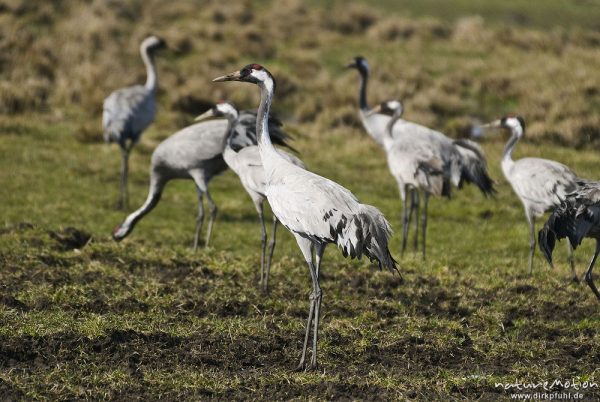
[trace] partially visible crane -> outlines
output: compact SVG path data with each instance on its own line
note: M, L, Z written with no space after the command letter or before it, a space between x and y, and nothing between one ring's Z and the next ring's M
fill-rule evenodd
M154 119L156 111L155 98L155 93L158 86L158 77L154 59L156 51L166 47L165 40L153 35L144 39L140 46L140 53L146 68L147 76L145 85L138 85L122 88L113 92L104 100L102 122L105 142L118 142L122 152L122 160L120 186L120 195L118 207L124 209L128 208L128 161L131 149L139 140L143 131L151 124Z
M539 233L539 246L549 263L552 264L552 253L557 239L568 238L568 242L574 248L580 245L585 237L596 239L595 252L583 278L600 301L600 293L594 283L592 273L597 258L600 251L600 182L581 182L577 183L581 186L569 195L553 212Z
M128 236L138 222L158 204L164 187L172 179L192 179L195 183L198 196L199 206L194 238L193 249L197 249L204 218L203 198L206 194L210 211L210 215L205 245L209 246L213 225L217 212L217 208L209 192L208 185L213 178L228 168L222 157L223 143L227 131L228 123L224 118L190 125L172 135L159 144L152 154L150 170L150 183L147 199L141 207L129 215L113 232L113 239L119 241ZM250 111L242 111L231 135L232 146L241 148L256 144L256 112ZM277 119L269 119L269 125L273 135L273 141L277 144L291 148L286 141L290 137L280 128L281 124Z
M483 129L496 128L508 129L512 134L505 147L502 158L501 167L506 178L523 204L530 234L530 246L528 267L530 275L532 272L534 251L536 243L535 230L535 219L541 216L546 212L557 207L566 196L577 189L578 177L571 169L564 165L555 161L538 158L523 158L516 161L512 160L512 153L517 143L523 136L525 132L525 123L523 118L519 116L507 116L482 126ZM575 280L577 276L575 271L572 246L569 242L568 248L570 267Z
M199 121L214 117L225 117L228 122L227 133L223 140L223 158L227 164L238 176L244 188L252 200L258 215L261 227L261 260L260 285L265 293L268 289L268 283L271 263L276 242L276 233L278 222L277 217L273 214L273 225L268 256L265 261L266 244L267 238L263 209L263 204L266 199L265 190L265 175L257 145L252 145L236 150L232 145L232 140L235 125L238 123L239 115L238 111L232 103L226 102L220 102L194 120ZM305 168L304 164L300 159L293 155L278 149L277 152L294 165Z
M268 124L268 115L275 89L275 81L271 73L259 64L251 64L234 73L216 78L212 81L241 81L255 84L260 87L261 98L257 120L258 149L265 172L266 184L266 195L273 212L282 224L294 235L310 271L313 290L309 298L310 306L301 359L298 368L316 369L317 365L317 344L322 292L319 282L320 265L326 245L332 243L338 245L344 256L359 258L363 255L392 271L396 271L396 263L389 252L388 243L391 232L389 223L378 209L369 205L361 204L351 192L337 183L306 170L290 162L280 154L272 144ZM307 367L305 361L311 326L313 322L312 359Z

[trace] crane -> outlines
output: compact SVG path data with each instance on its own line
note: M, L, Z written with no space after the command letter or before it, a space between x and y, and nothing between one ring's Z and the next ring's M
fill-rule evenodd
M209 192L208 185L213 178L228 168L222 157L223 141L227 132L228 122L224 119L218 119L199 123L188 126L170 136L158 145L154 151L151 158L149 190L146 200L140 208L128 215L120 225L115 228L112 235L114 240L119 241L129 235L137 223L157 205L166 184L172 179L192 179L196 186L199 204L199 209L196 223L193 248L197 249L204 218L203 196L206 195L210 211L210 215L206 237L205 246L209 246L213 225L217 212L217 208ZM241 147L256 144L256 111L242 111L232 134L232 146ZM271 118L269 122L275 143L291 148L285 141L290 137L280 128L281 124L277 119Z
M127 184L128 174L128 162L131 149L139 140L143 131L151 124L154 119L156 111L155 98L155 93L158 86L158 77L154 59L156 51L167 46L165 41L157 36L151 35L143 40L140 46L140 53L146 68L147 76L145 85L138 85L122 88L113 92L104 100L102 122L105 142L115 142L119 144L122 154L119 207L124 209L128 208L128 188Z
M445 193L449 198L451 194L450 183L458 188L462 188L464 183L474 183L486 196L495 194L494 183L487 173L487 165L483 151L475 142L466 139L454 140L435 130L399 118L393 127L393 141L409 142L418 140L422 145L422 151L427 155L433 155L442 162L442 167L445 186ZM384 139L387 135L386 129L391 116L373 110L368 106L367 97L367 87L369 76L369 66L367 61L363 56L358 56L346 67L358 70L361 79L359 89L358 103L359 107L359 117L367 133L381 146L385 148ZM410 191L412 200L408 214L403 213L403 217L412 215L412 211L416 208L418 216L419 200L418 189L413 187ZM418 233L415 233L415 249L417 249L418 241ZM418 224L414 227L418 229Z
M327 244L334 243L341 249L343 255L358 258L365 254L371 261L377 261L379 265L397 272L396 263L389 252L388 243L391 232L389 223L378 209L369 205L361 204L351 192L337 183L304 169L290 162L277 152L271 141L267 119L275 89L275 81L271 73L259 64L250 64L235 72L214 79L215 82L228 81L238 81L256 84L260 89L261 97L257 120L258 149L265 172L266 184L266 195L272 210L276 217L294 236L308 266L312 282L312 292L309 297L310 305L301 359L298 368L313 369L317 368L317 351L318 331L322 293L319 281L319 272L323 254ZM305 364L311 325L313 323L312 355L309 366Z
M407 196L412 190L414 195L419 191L424 192L424 206L422 220L422 252L425 257L427 223L428 215L428 202L430 195L450 197L449 183L444 177L444 165L442 160L428 147L428 143L423 137L415 136L413 138L399 137L395 140L393 136L393 127L403 114L403 107L401 101L391 100L382 103L371 110L368 114L380 113L392 116L386 127L386 134L382 139L387 158L388 166L399 187L400 197L403 202L403 234L401 252L405 250L407 241L410 219ZM418 243L418 223L416 224L415 243Z
M528 269L530 274L532 273L534 249L536 244L535 231L535 219L542 216L545 212L557 207L566 196L577 188L578 177L571 169L564 165L555 161L538 158L523 158L516 161L512 159L513 150L520 139L525 135L525 123L523 118L519 116L507 116L482 126L483 129L496 128L509 129L511 135L504 149L501 163L501 167L504 175L523 205L530 235L530 244ZM575 279L577 279L572 252L572 247L569 242L568 249L570 266Z
M265 262L266 245L267 237L263 209L263 204L266 199L265 192L265 179L264 170L257 145L252 145L236 150L232 146L232 135L239 118L239 112L231 102L220 102L194 120L199 121L213 117L225 117L228 122L227 133L223 138L223 158L229 168L237 174L244 188L252 200L258 215L261 227L261 258L260 285L265 293L268 289L268 284L270 268L276 242L276 233L278 222L277 218L273 214L273 224L268 256ZM281 150L277 150L285 159L297 166L305 168L304 163L295 156Z
M583 239L587 237L596 239L596 246L594 254L583 278L600 301L600 294L593 281L592 273L597 257L600 252L600 182L591 182L583 181L578 182L579 188L567 195L566 199L553 212L539 233L539 246L549 263L552 264L552 253L557 239L568 238L568 243L574 248L580 245Z

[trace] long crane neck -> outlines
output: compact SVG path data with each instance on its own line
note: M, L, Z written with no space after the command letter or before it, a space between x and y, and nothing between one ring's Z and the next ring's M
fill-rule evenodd
M234 128L238 122L238 115L236 114L227 114L226 118L227 120L227 127L225 136L223 137L222 148L224 150L228 148L231 148L231 140L232 142Z
M268 124L270 108L274 91L274 82L271 78L267 78L266 80L259 83L259 85L261 92L261 99L257 114L256 127L257 137L259 149L261 152L268 150L276 150L272 144L269 132Z
M369 70L359 69L360 77L361 75L361 80L359 90L359 108L364 111L369 110L367 99L367 86L369 75Z
M512 128L511 130L512 134L505 146L502 159L504 163L504 161L511 162L513 161L512 157L512 153L517 143L521 137L523 133L521 128Z
M386 126L385 134L383 138L383 143L385 148L388 149L393 143L393 128L395 124L400 118L402 114L402 112L400 111L396 111L393 115L388 122Z
M146 68L147 75L147 79L145 85L147 89L154 92L158 85L158 78L156 68L154 61L154 57L152 55L149 51L148 47L142 46L140 50L141 56Z

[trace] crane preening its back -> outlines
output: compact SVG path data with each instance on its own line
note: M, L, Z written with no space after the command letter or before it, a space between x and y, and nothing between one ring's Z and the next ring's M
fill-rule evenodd
M268 257L265 258L267 236L266 231L263 212L263 205L266 198L265 193L266 180L258 148L255 144L236 150L232 145L232 139L235 132L234 128L239 119L239 114L234 105L228 102L220 102L203 114L197 117L196 121L214 117L225 117L228 122L227 133L223 141L223 158L227 164L238 176L243 186L253 202L258 215L261 226L261 259L260 282L263 291L267 291L271 263L276 242L276 233L278 222L277 218L273 214L273 226L269 249ZM277 150L285 159L297 166L305 168L304 163L293 155L281 150Z
M102 123L105 141L118 143L122 152L122 158L119 207L124 209L128 207L128 191L127 184L129 155L132 148L139 140L143 131L151 124L154 119L156 111L155 98L155 93L158 86L158 77L154 60L156 51L166 46L164 40L153 35L146 38L140 46L140 52L147 71L147 79L145 85L137 85L119 89L110 94L104 101Z
M596 239L596 246L594 254L584 276L585 281L600 301L600 294L593 281L592 273L597 257L600 252L600 182L581 182L577 183L581 186L570 194L566 198L553 212L539 233L539 246L549 263L552 264L552 254L557 239L568 238L568 242L575 248L580 245L583 239L587 237Z
M391 118L389 113L383 113L379 110L369 108L367 101L367 87L369 75L369 67L365 58L358 56L346 67L356 69L359 73L361 78L358 101L359 109L359 116L366 131L376 142L387 150L391 148L391 144L399 143L398 147L412 147L411 152L420 154L417 158L435 158L441 165L444 181L444 195L450 196L451 184L459 188L465 183L474 183L486 196L495 194L494 183L487 173L487 165L482 149L475 143L468 140L454 140L437 131L402 119L398 116L394 124L391 128L393 141L389 141L388 127ZM397 171L394 178L398 181L400 196L406 208L406 202L408 195L412 199L409 211L403 211L403 239L401 252L405 251L409 221L413 210L417 209L418 216L419 196L419 187L414 185L410 180L398 180ZM423 255L425 255L425 235L427 220L427 207L425 205L423 219ZM418 246L418 222L417 220L415 238L415 250ZM425 192L425 203L430 193Z
M481 127L485 129L494 128L508 129L512 134L505 147L502 159L501 166L504 175L523 204L530 234L529 269L531 275L535 245L535 218L542 216L545 212L556 208L566 196L577 188L578 177L571 169L560 163L550 160L538 158L523 158L516 161L512 160L512 153L517 143L525 133L525 123L522 117L507 116ZM568 243L569 259L574 279L578 278L575 272L571 245Z
M206 194L210 211L210 215L206 237L205 246L209 245L213 224L216 217L217 209L208 189L209 182L216 176L226 170L227 166L222 157L223 147L223 142L227 133L228 123L226 119L216 119L209 121L197 123L184 128L172 135L159 144L154 151L151 159L149 192L146 200L141 207L129 215L113 232L113 237L116 241L120 241L131 233L137 223L157 205L166 184L173 179L192 179L195 183L198 196L199 208L196 224L193 247L197 249L204 218L203 198ZM234 131L231 135L231 143L233 148L242 148L256 143L256 111L241 111L237 122L234 126ZM281 123L275 119L270 119L269 124L273 137L273 141L280 145L289 147L286 141L290 137L280 129Z
M337 244L344 255L359 258L363 255L392 271L396 271L396 264L388 249L388 242L391 232L390 226L381 212L374 207L360 203L350 191L332 181L303 169L284 158L272 145L268 124L268 115L275 89L275 81L272 75L263 67L257 64L248 65L236 72L215 79L212 81L239 81L253 83L260 87L261 98L257 121L258 147L265 173L266 185L266 195L273 212L282 224L293 234L306 261L311 275L313 291L310 296L310 306L303 347L299 368L316 368L318 331L322 293L319 283L319 273L321 261L326 245L330 243ZM306 354L310 335L311 324L313 324L312 358L309 365L305 365Z

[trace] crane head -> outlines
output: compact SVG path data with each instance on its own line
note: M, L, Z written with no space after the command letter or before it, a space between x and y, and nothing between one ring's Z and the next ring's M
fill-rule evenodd
M510 130L514 135L522 136L525 131L525 124L524 119L520 116L508 115L487 124L485 124L479 127L481 129L486 129L501 128Z
M353 61L346 66L348 68L354 68L358 70L362 73L368 73L369 69L369 67L367 61L364 57L360 56L356 56Z
M150 51L153 51L166 48L167 46L165 40L158 36L154 35L150 35L144 39L141 45L141 47Z
M373 108L367 114L367 116L371 116L371 115L379 113L384 114L390 116L396 116L399 118L402 114L404 109L402 103L398 100L390 100L381 103Z
M213 79L213 82L236 81L248 82L256 84L260 83L265 82L269 79L273 80L273 78L269 71L259 64L249 64L241 69L232 73L222 76Z
M230 102L225 101L221 101L216 103L213 107L195 118L194 121L201 121L213 117L225 117L229 119L235 120L238 118L239 114L235 106Z

